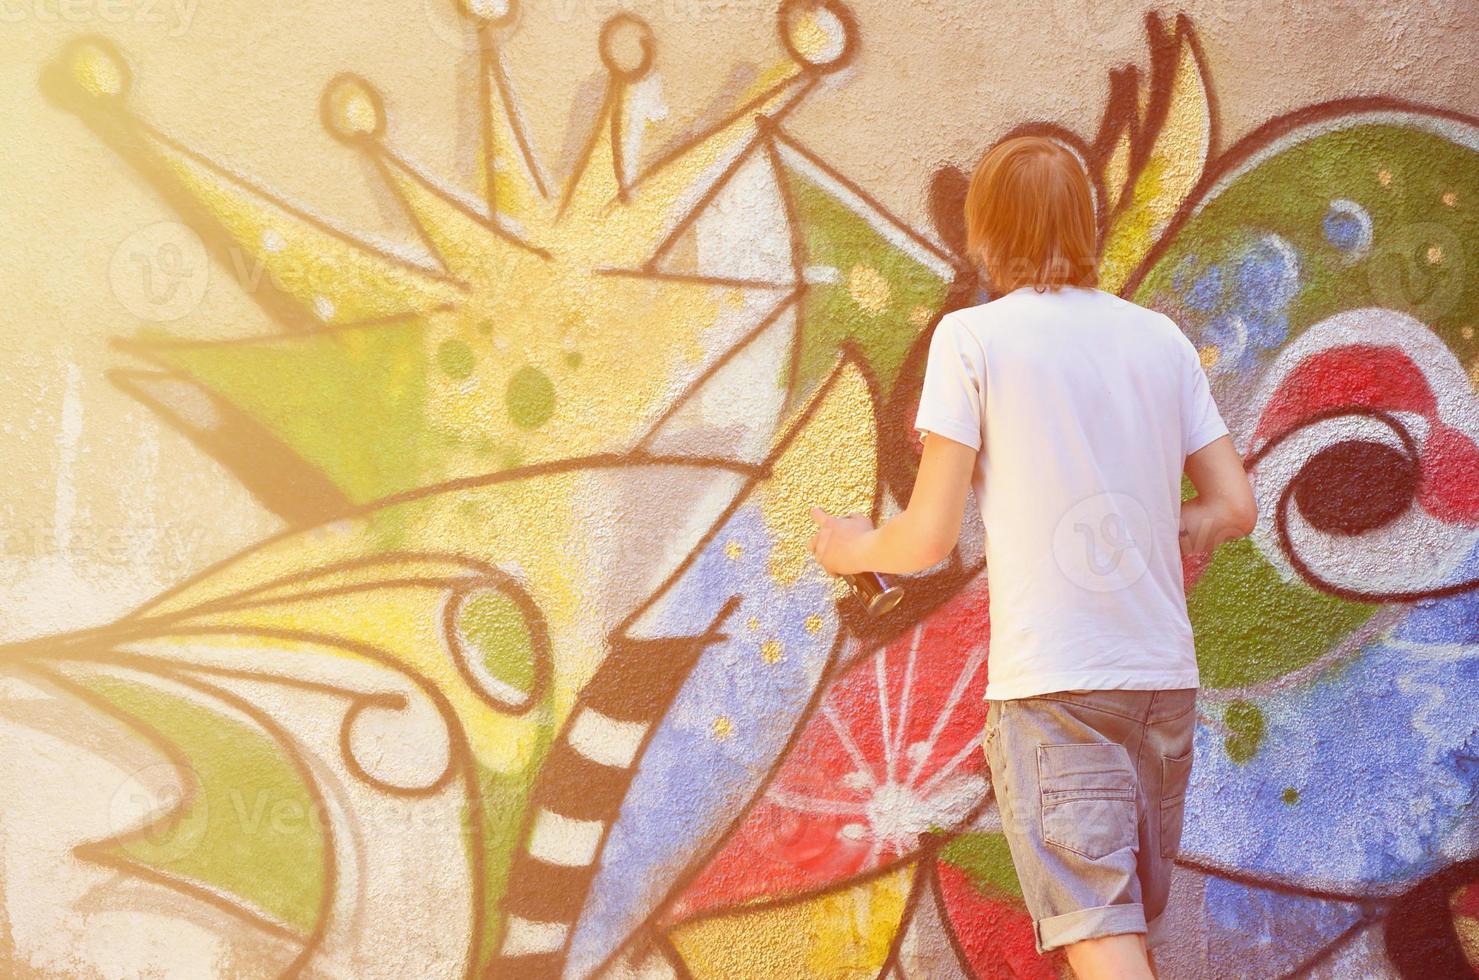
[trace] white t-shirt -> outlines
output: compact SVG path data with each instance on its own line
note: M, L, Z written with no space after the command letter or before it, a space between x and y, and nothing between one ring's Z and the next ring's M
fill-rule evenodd
M1200 686L1178 545L1181 477L1186 456L1226 433L1195 348L1169 317L1097 289L1073 286L1039 294L1030 285L978 306L952 311L941 319L932 337L915 426L980 450L972 482L984 525L989 582L990 646L986 699L1007 699L1073 689L1168 689Z

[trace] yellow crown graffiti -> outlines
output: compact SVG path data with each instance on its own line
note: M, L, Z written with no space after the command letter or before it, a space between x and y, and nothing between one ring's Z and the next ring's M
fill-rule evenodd
M788 59L761 76L736 110L639 169L632 159L633 87L652 71L656 46L649 26L631 14L614 15L602 28L599 49L607 80L596 119L570 176L556 190L527 136L499 48L518 12L511 3L498 15L461 8L478 41L481 200L472 200L428 175L395 150L382 97L369 81L351 73L335 77L321 95L321 115L327 132L368 159L411 218L425 253L383 245L335 227L171 137L128 107L131 73L124 56L105 38L87 37L69 43L42 83L51 96L83 119L147 176L225 260L261 271L262 288L253 294L282 329L243 339L184 338L150 333L118 342L156 368L113 372L112 378L218 455L256 455L255 465L234 465L266 504L294 522L317 520L387 494L505 468L631 449L715 359L758 321L777 317L796 297L797 282L703 273L678 244L707 200L761 142L761 128L789 113L825 75L848 62L855 34L849 15L841 5L786 2L778 14ZM178 406L184 381L210 399L208 421Z

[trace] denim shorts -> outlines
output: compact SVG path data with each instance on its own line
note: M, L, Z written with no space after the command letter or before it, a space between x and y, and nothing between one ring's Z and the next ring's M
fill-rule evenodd
M1038 953L1096 936L1134 932L1145 933L1148 947L1165 939L1163 917L1169 895L1172 865L1180 844L1186 791L1192 767L1192 744L1197 688L1150 690L1072 690L1007 700L988 700L983 746L1003 830L1033 925Z

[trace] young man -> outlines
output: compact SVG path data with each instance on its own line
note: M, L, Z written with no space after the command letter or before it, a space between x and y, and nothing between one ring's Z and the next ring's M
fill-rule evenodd
M1094 214L1089 180L1075 155L1045 137L1004 140L987 154L973 175L965 205L969 250L989 276L995 300L944 315L932 335L915 427L925 434L919 470L907 509L875 529L865 517L834 518L817 508L811 551L831 573L916 571L945 559L957 540L969 486L974 489L985 528L991 627L984 750L1004 831L1041 952L1062 946L1080 978L1153 977L1147 949L1162 940L1172 864L1181 836L1199 678L1179 559L1252 531L1258 515L1245 471L1212 398L1196 349L1169 318L1096 288ZM1195 498L1180 501L1183 471L1196 489Z

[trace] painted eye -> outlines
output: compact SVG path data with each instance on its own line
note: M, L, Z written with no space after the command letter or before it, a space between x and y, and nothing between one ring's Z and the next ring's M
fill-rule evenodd
M1357 536L1391 524L1410 508L1416 497L1420 473L1419 462L1400 447L1369 440L1349 440L1335 443L1319 451L1300 469L1291 482L1293 500L1300 513L1313 529L1330 534Z
M1407 315L1388 310L1366 309L1343 312L1311 327L1271 368L1259 404L1259 419L1248 461L1261 514L1259 544L1270 562L1321 591L1359 601L1406 601L1473 590L1479 563L1479 511L1472 489L1479 458L1472 435L1444 419L1462 420L1474 410L1472 390L1461 366L1424 325Z

